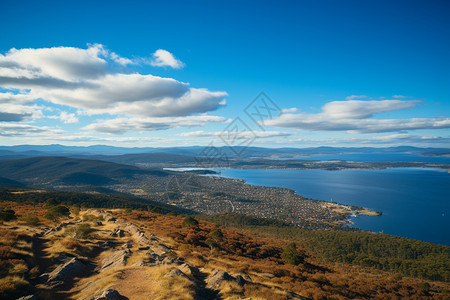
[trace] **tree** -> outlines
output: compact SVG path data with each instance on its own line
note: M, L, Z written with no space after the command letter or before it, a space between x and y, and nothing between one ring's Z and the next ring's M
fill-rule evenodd
M222 234L221 230L215 230L211 232L210 237L217 242L221 241L223 238L223 232Z
M199 223L196 219L191 216L187 216L183 221L182 223L182 227L185 228L193 228L198 226L199 224Z
M296 265L297 265L304 261L304 258L298 253L297 248L295 243L291 243L287 245L282 253L281 256L284 261L289 264Z
M210 248L211 252L215 249L218 249L219 248L219 244L213 239L212 238L208 238L205 242Z

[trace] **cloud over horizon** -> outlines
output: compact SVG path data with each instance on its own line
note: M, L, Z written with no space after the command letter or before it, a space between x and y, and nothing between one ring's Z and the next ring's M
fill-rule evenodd
M437 129L450 128L450 118L442 117L430 118L390 119L382 119L372 118L375 114L406 109L415 107L419 101L415 100L347 100L345 101L335 101L329 102L322 106L322 112L313 114L307 113L282 113L276 118L264 121L264 125L279 128L290 128L302 130L319 131L345 131L349 133L374 133L389 132L425 129Z
M147 131L162 130L180 127L191 127L202 126L209 123L218 123L227 122L228 120L223 117L201 115L203 116L166 117L159 117L151 118L153 117L141 118L120 118L104 120L99 120L91 124L84 127L83 129L112 134L122 134L128 131L134 130L141 131Z

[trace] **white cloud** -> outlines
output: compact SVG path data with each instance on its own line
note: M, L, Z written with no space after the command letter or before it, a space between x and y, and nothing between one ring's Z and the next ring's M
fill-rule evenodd
M151 66L163 67L167 66L175 69L179 69L183 68L185 64L179 60L175 58L173 54L168 51L161 49L159 49L152 54L153 58L150 62Z
M102 45L91 45L86 49L82 49L71 47L61 47L30 49L12 49L4 55L0 55L0 77L13 78L24 78L32 80L42 78L53 78L65 81L78 81L88 78L95 78L107 73L108 62L100 56L104 54Z
M202 126L209 123L225 122L229 121L226 118L217 116L210 116L203 115L199 116L171 117L157 117L135 118L120 118L105 120L98 120L96 122L86 126L82 129L112 134L122 134L128 131L148 131L161 130L179 127L191 127Z
M284 113L273 119L263 121L266 126L317 131L346 131L350 133L365 133L388 132L407 130L450 128L450 118L441 117L437 118L388 119L378 119L372 118L374 114L378 113L391 111L415 107L417 101L413 100L409 101L394 100L368 101L348 100L350 101L335 101L325 104L322 108L322 112L316 114L296 113Z
M401 95L393 95L392 97L397 99L406 98L407 98L407 96Z
M43 108L33 104L34 99L29 95L25 94L21 94L17 95L12 93L6 92L8 93L0 93L0 121L7 122L13 122L41 118L43 115L42 110Z
M81 110L86 110L86 114L125 114L129 116L159 117L164 116L183 116L212 111L224 106L227 93L220 91L216 92L201 88L192 88L188 84L174 79L136 73L130 73L118 72L114 71L118 65L123 66L137 63L140 59L132 60L121 57L98 44L94 44L85 49L70 47L62 47L31 49L12 49L4 55L0 55L0 86L7 89L29 90L29 94L15 95L15 98L22 97L27 100L40 98L53 103L77 108ZM180 67L182 63L176 60L171 54L161 49L154 53L159 60L159 64L165 64L174 67Z
M390 146L394 146L407 145L421 147L444 147L448 148L450 144L450 137L432 136L423 136L408 134L394 134L390 135L382 136L362 137L340 138L304 139L291 139L288 141L296 143L300 142L305 145L313 146L315 145L346 146L350 145L352 146L356 145L373 146L381 146L385 147Z
M299 111L299 109L294 107L293 108L281 109L280 113L281 112L282 113L294 113Z
M32 103L36 100L34 98L27 94L15 94L10 92L6 92L4 93L0 93L0 104L5 103L23 104L27 104Z
M61 134L65 132L57 129L52 129L48 127L44 127L34 126L26 124L21 124L1 123L0 121L0 136L14 137L19 136L32 136L50 134L54 135L55 134Z
M54 119L58 119L62 121L62 122L66 124L71 123L78 123L79 119L76 117L74 113L68 113L64 111L62 111L59 116L48 116L48 118Z
M278 137L289 136L293 134L289 132L271 131L241 131L236 133L236 138L250 138L254 137L261 138L265 138ZM186 137L203 137L207 138L216 137L226 134L227 133L222 131L220 132L216 132L196 131L192 131L194 132L189 132L178 134L177 135L177 136Z
M322 107L323 112L322 114L330 118L337 119L347 118L352 119L357 119L368 118L377 113L385 112L415 107L418 101L414 100L408 101L392 100L370 101L352 100L347 101L335 101L327 103Z
M347 100L352 100L365 98L369 97L366 95L352 95L345 98Z

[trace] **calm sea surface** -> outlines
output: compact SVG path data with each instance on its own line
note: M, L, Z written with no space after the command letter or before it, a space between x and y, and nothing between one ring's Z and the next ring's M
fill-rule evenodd
M244 179L247 183L255 185L283 187L295 190L298 194L309 198L328 201L332 200L340 203L365 207L383 212L383 216L363 216L352 218L353 226L366 230L401 236L450 246L450 175L446 170L424 169L402 169L370 170L346 170L336 171L314 170L274 169L255 170L251 169L221 169L221 176L226 177Z

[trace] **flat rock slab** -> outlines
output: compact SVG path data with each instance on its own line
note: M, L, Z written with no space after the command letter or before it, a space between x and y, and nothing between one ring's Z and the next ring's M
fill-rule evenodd
M118 267L124 266L128 257L131 256L132 251L128 250L120 250L115 252L111 255L102 260L102 267L100 268L100 272Z
M72 278L80 274L86 267L81 261L74 257L65 263L59 266L54 270L50 273L44 274L40 276L43 281L48 283L56 281L64 281Z

